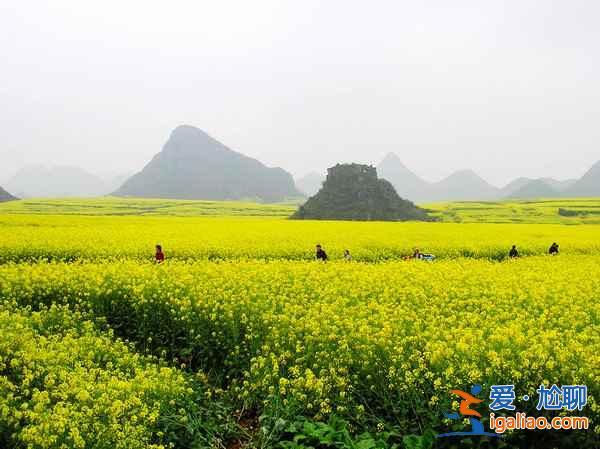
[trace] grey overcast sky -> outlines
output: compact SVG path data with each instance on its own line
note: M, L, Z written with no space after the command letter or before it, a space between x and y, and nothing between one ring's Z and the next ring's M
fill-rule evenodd
M457 169L470 168L498 186L517 176L580 177L600 156L600 0L436 0L422 1L284 0L140 1L118 0L4 0L0 2L0 182L25 164L77 165L98 174L116 174L138 170L160 149L173 127L183 123L198 126L232 148L298 175L345 161L376 163L388 152L395 151L408 167L428 180L437 180Z

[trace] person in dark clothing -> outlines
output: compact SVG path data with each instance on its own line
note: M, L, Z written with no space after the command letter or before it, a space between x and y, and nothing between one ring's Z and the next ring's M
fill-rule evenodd
M552 255L557 255L559 252L559 245L555 242L554 242L549 249L549 254Z
M160 264L160 263L164 262L165 258L161 245L156 245L155 259L156 263Z
M517 258L519 255L518 251L516 247L516 245L513 245L509 253L509 257L513 258Z
M328 257L326 253L322 248L320 244L316 245L316 258L317 260L326 261L328 260Z

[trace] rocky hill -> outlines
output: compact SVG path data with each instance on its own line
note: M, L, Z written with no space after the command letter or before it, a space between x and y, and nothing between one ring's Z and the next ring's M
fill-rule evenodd
M383 179L378 178L376 169L371 166L356 164L339 164L327 170L327 177L321 189L303 205L298 210L291 218L300 219L357 220L401 221L406 220L428 220L427 213L410 202L399 197L391 183Z

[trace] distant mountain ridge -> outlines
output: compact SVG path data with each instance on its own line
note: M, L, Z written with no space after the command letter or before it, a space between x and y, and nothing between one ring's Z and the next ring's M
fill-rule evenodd
M492 185L471 170L460 170L437 182L429 182L419 177L407 168L396 154L388 153L377 167L382 178L389 180L401 196L415 202L420 203L448 201L487 201L508 198L534 198L568 196L600 197L600 161L595 164L580 180L571 179L562 181L549 178L534 179L528 178L518 178L501 188Z
M137 174L115 176L118 172L99 177L75 166L25 166L4 184L3 198L16 197L24 198L95 197L113 193L118 196L221 200L250 200L274 202L316 194L325 180L324 176L316 172L311 172L295 181L289 173L280 168L270 168L259 161L232 150L198 128L184 125L174 129L160 152ZM501 188L491 185L472 170L459 170L436 182L430 182L420 177L403 164L396 153L388 153L377 166L378 176L391 182L400 196L420 204L432 202L455 201L489 201L505 199L529 199L555 197L600 197L600 161L596 162L580 179L559 180L547 177L535 179L524 177L517 178Z
M577 182L577 179L558 180L551 178L539 178L555 190L559 192L564 192L574 184Z
M550 198L560 196L560 193L549 185L548 182L543 179L535 179L527 183L506 197L508 198L523 199Z
M496 198L499 189L491 185L484 180L471 170L460 170L437 182L428 182L418 176L406 167L395 153L388 153L377 167L378 172L382 178L391 182L400 196L416 202L455 201L470 199L477 200L488 200Z
M515 179L500 189L500 197L509 197L513 194L521 189L533 181L533 178L520 177Z
M472 170L459 170L442 180L433 184L433 201L460 201L469 198L473 198L477 200L492 200L497 197L499 189L488 183Z
M19 199L9 193L4 189L0 186L0 202L5 202L15 200Z
M388 153L381 162L377 165L377 171L380 177L387 180L393 184L398 194L403 198L406 198L412 201L421 201L430 199L432 196L432 185L419 177L411 171L403 164L398 156L394 153Z
M556 196L562 196L563 192L577 181L572 179L562 181L551 178L543 178L535 179L522 177L514 180L500 190L500 198L521 198L526 199Z
M129 178L114 194L121 196L185 199L226 200L256 200L268 202L276 202L292 197L302 196L295 186L292 176L282 168L271 168L254 159L232 150L199 129L188 125L183 125L174 129L162 150L138 173Z
M40 165L35 165L22 168L6 183L6 187L15 194L23 198L80 197L90 197L99 196L108 193L105 183L98 177L78 167L72 166L60 166L48 167Z
M598 161L585 173L583 177L578 180L568 187L564 192L564 196L577 197L600 197L600 161Z

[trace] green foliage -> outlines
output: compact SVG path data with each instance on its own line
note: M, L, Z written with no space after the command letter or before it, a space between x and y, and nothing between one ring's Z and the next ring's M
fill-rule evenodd
M591 215L600 216L600 208L596 209L573 209L559 208L558 214L564 217L587 217Z
M316 448L363 449L394 449L404 447L400 444L402 440L398 432L383 430L383 424L381 430L372 432L367 431L356 435L351 432L351 424L347 421L333 415L325 422L314 421L301 416L290 422L280 419L275 422L274 429L263 428L263 433L268 434L270 430L274 430L277 434L278 447L285 449L312 449ZM417 449L417 446L403 446L412 449Z
M402 440L405 448L408 449L428 449L432 448L436 438L435 433L431 430L429 430L423 434L425 435L410 435L404 436Z

